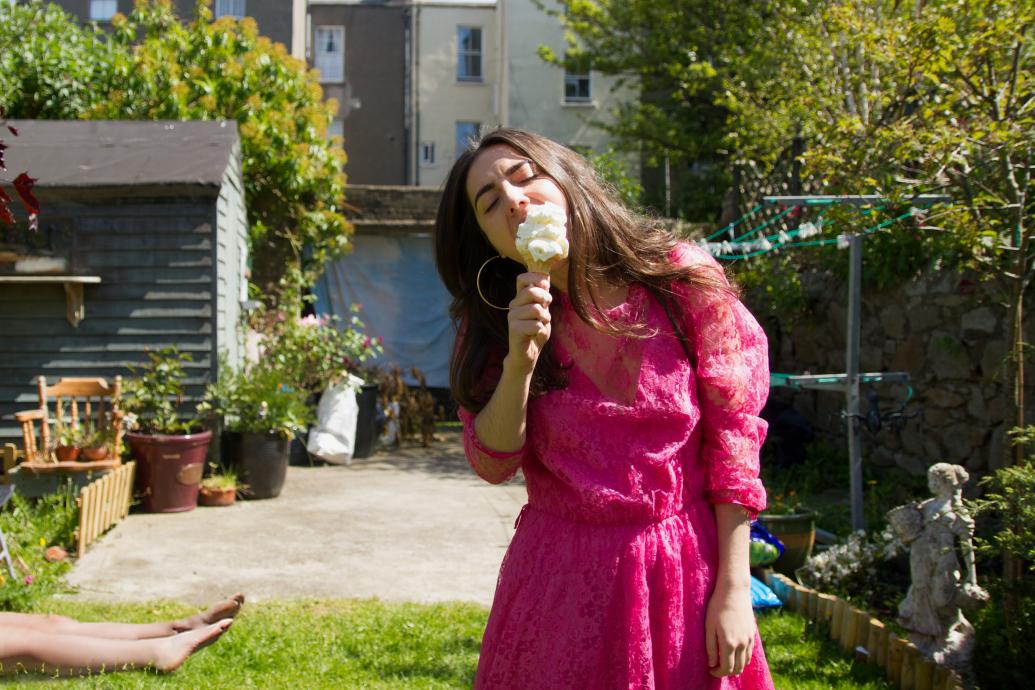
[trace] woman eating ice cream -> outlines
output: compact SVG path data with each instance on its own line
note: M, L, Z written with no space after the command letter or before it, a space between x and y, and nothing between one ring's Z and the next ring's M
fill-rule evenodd
M748 560L749 518L765 507L765 494L758 477L758 451L767 427L757 416L768 392L767 339L711 257L623 207L578 154L539 135L500 128L458 158L447 181L437 217L435 245L438 270L451 296L458 337L451 363L451 389L461 408L465 452L474 470L488 482L503 482L522 469L529 495L501 570L478 666L475 688L745 688L773 688L750 605Z

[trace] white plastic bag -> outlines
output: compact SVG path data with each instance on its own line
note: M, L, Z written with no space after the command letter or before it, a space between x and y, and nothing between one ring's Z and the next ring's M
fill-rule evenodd
M310 430L307 443L307 449L310 454L329 463L350 465L354 450L359 407L356 398L356 393L363 384L363 380L350 374L347 380L327 388L321 396L317 410L317 424Z

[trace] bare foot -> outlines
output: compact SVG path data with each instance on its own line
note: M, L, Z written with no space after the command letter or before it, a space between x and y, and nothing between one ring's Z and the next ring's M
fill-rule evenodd
M233 618L238 614L245 601L243 593L237 593L232 596L216 603L204 611L190 617L173 622L173 630L178 633L198 629L224 619Z
M166 638L161 638L159 650L153 666L159 671L168 673L177 670L191 654L212 643L222 635L233 623L232 619L228 618L203 627L174 635Z

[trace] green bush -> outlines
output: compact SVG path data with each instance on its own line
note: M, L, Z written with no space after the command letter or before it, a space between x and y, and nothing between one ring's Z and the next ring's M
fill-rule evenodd
M1001 572L1001 558L1005 557L1020 566L1010 579L994 575L988 579L987 588L991 594L990 604L974 617L976 636L974 666L979 685L983 688L1027 687L1031 654L1030 645L1035 636L1035 456L1030 451L1035 448L1035 425L1011 431L1014 442L1030 450L1022 463L1000 469L983 479L981 484L985 491L983 497L971 503L975 515L981 518L978 525L980 531L976 543L978 552L985 560L984 571Z
M32 609L36 602L66 589L62 577L69 567L67 560L50 564L44 557L47 546L60 546L71 553L74 543L74 532L78 522L79 513L75 500L75 490L69 482L52 494L36 499L25 498L16 493L0 513L0 528L4 532L9 550L16 565L17 578L12 579L4 566L0 566L0 610L24 611ZM22 569L21 563L29 570L28 576Z

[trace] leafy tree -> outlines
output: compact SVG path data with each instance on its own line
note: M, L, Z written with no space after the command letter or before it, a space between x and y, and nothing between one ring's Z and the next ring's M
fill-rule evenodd
M826 193L879 194L890 199L883 213L900 212L914 193L945 192L954 200L950 206L932 210L911 227L898 225L867 240L868 266L886 277L907 277L936 263L955 263L976 268L999 283L1010 321L1012 348L1007 378L1013 390L1013 426L1024 426L1024 302L1035 274L1035 253L1031 167L1035 133L1035 5L1032 0L938 0L905 4L888 0L830 0L807 8L787 6L767 30L770 40L787 39L787 48L766 91L751 90L729 82L728 97L737 147L765 161L780 146L772 122L781 130L795 125L810 144L803 157L806 172ZM842 215L834 227L844 233L850 221ZM879 210L866 219L868 226L883 212ZM758 66L745 70L760 75Z
M563 56L542 45L539 54L549 62L575 69L589 62L595 71L619 77L618 87L631 83L640 90L641 98L617 105L614 123L594 123L616 137L626 149L640 152L649 166L661 166L666 159L673 169L683 169L692 163L714 163L713 172L720 172L726 153L728 107L724 102L725 81L743 79L744 54L757 49L755 39L780 3L751 0L730 3L699 0L535 0L541 9L558 17L566 31L568 49Z
M57 5L34 1L26 4L0 2L0 105L11 118L34 119L75 119L97 98L92 84L111 67L106 62L107 53L102 36L92 29L82 29L74 19Z
M198 0L195 19L184 26L177 18L169 0L139 0L128 17L118 14L112 19L112 32L105 40L89 29L78 29L73 19L35 1L1 11L0 45L38 45L37 61L11 62L10 83L28 85L39 81L57 84L62 73L68 76L54 98L38 99L26 85L6 95L12 114L43 118L208 120L229 118L239 123L246 202L249 213L253 280L266 300L277 303L280 295L313 283L326 260L350 250L351 226L343 216L344 177L342 148L327 141L326 131L338 105L333 101L324 102L315 73L259 33L253 19L222 18L213 22L208 0ZM62 48L65 43L84 46L80 53ZM54 45L36 31L61 38Z

